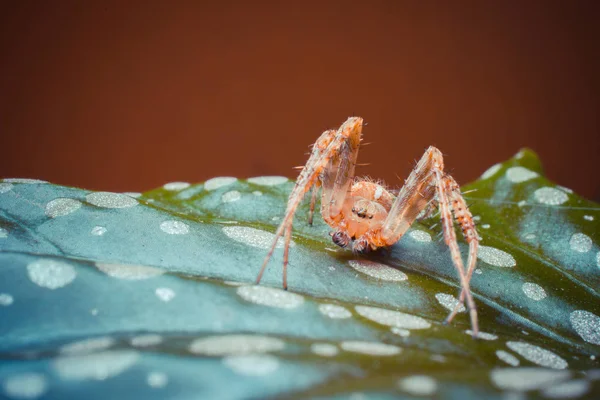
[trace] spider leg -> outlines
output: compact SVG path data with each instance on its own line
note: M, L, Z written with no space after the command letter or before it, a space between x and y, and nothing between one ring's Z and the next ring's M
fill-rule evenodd
M466 300L470 313L471 322L474 336L478 334L478 325L476 308L469 287L469 279L475 266L477 247L477 235L475 231L471 216L457 185L453 178L443 172L444 167L442 153L433 146L428 148L411 173L399 193L382 227L381 232L372 239L375 244L380 247L391 245L399 240L423 211L428 215L430 204L438 204L445 242L449 248L453 264L458 273L461 286L461 301ZM454 215L459 222L470 246L469 259L469 272L466 274L454 230L453 217L450 204L451 199L454 203ZM446 320L451 320L452 315Z
M317 194L318 188L317 190L317 185L316 185L311 188L311 197L309 213L308 218L308 224L312 226L313 222L313 216L316 203Z
M420 221L433 217L436 213L437 210L438 212L439 206L437 200L433 197L429 202L427 206L419 215L417 219Z
M394 202L382 227L379 240L376 238L376 244L380 247L388 246L398 241L404 234L418 217L420 213L427 209L432 202L435 202L435 194L436 188L434 184L433 169L433 161L439 151L431 146L421 158L405 182L404 186L400 190Z
M291 223L287 225L285 232L284 239L285 243L284 252L283 275L283 286L287 291L287 268L289 257L289 246L291 238L292 224L293 223Z
M341 220L342 214L341 212L350 194L361 137L361 129L354 129L349 134L346 141L341 144L336 155L330 159L328 167L325 170L321 177L322 192L321 197L321 213L324 220L332 227L337 226Z
M362 130L362 119L357 117L350 117L337 131L331 130L325 131L319 138L313 147L308 161L300 173L295 185L289 197L285 215L274 236L273 242L258 274L255 284L259 284L280 237L284 237L283 286L287 290L287 268L289 256L289 248L294 215L299 204L307 191L317 185L323 176L332 176L332 170L338 171L336 176L340 175L340 171L353 171L354 165L349 168L347 164L352 160L346 158L347 148L358 148ZM345 196L343 196L340 203L339 196L329 196L334 204L343 203ZM339 190L340 185L336 177L333 188ZM324 200L325 194L330 192L324 189L322 195ZM345 191L341 193L345 195Z
M465 239L469 245L469 250L466 275L467 282L470 282L473 273L476 265L477 253L479 242L478 236L472 216L456 182L449 175L448 177L450 184L450 200L453 205L452 209L455 217L459 223ZM459 300L451 314L447 317L446 322L449 323L459 311L460 307L463 303L466 295L464 288L461 292Z
M446 243L450 250L453 263L458 273L461 286L461 299L465 299L469 310L473 334L475 338L478 333L478 318L476 309L469 286L470 277L467 277L458 245L456 235L454 229L453 217L450 205L450 198L454 197L451 186L454 181L450 176L444 174L441 168L434 169L434 174L437 188L440 212L443 228L444 238ZM465 209L461 207L460 203L456 202L454 212L457 217L463 213ZM460 306L461 301L460 299L458 304L447 319L447 322L451 320ZM469 259L474 260L471 254ZM475 244L474 251L478 248ZM472 261L474 268L474 262Z

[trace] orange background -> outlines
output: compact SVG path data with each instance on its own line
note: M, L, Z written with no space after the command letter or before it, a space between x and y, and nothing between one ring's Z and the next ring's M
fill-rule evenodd
M479 176L486 168L528 146L540 153L549 177L590 198L600 200L599 156L599 15L596 1L391 1L345 2L71 1L2 1L0 13L0 131L1 138L0 175L4 177L29 177L96 190L142 191L176 180L196 182L215 176L296 175L291 167L304 164L308 147L324 129L338 126L351 114L361 115L370 124L365 129L365 141L374 143L362 150L358 162L372 164L358 170L397 186L429 144L445 152L447 168L462 184Z

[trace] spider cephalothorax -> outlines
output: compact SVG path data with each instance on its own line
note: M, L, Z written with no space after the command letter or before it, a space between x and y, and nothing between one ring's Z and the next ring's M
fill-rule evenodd
M321 213L325 222L334 229L331 239L340 247L350 247L355 252L362 253L392 245L400 239L419 216L426 217L439 208L445 242L449 247L453 264L457 270L462 288L458 304L446 320L451 321L465 300L469 309L474 336L478 331L477 314L469 287L470 278L475 268L478 243L478 237L471 214L461 194L459 186L451 176L445 173L442 154L438 149L432 146L427 149L396 196L379 183L368 179L354 179L354 171L362 134L363 120L358 117L351 117L337 130L326 130L314 144L308 161L302 169L289 198L285 215L275 234L274 240L257 278L258 284L280 237L284 236L283 286L287 289L287 268L293 218L299 203L307 192L312 189L312 197L309 218L311 222L315 203L317 188L321 187ZM469 246L467 266L465 270L454 230L453 217L458 223Z
M342 218L333 226L338 229L332 233L332 240L340 247L350 247L354 252L365 253L380 247L373 240L384 224L395 198L382 184L366 179L357 179L351 186L350 192L345 201L340 214Z

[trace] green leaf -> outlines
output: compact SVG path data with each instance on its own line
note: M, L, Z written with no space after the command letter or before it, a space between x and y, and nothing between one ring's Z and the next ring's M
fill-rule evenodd
M442 324L460 289L447 247L440 239L435 217L415 224L397 244L365 258L336 247L328 235L330 228L317 216L312 227L307 224L308 201L296 213L288 279L290 291L280 290L282 250L277 248L260 287L252 285L282 216L293 182L281 177L252 178L247 181L221 177L196 185L172 183L139 196L93 192L33 181L5 180L0 185L0 377L2 393L10 398L241 398L245 397L340 398L396 398L434 395L440 398L492 398L521 391L545 397L599 395L600 301L599 206L545 179L536 154L524 149L512 159L489 168L479 180L462 188L477 219L481 245L478 266L471 283L484 334L476 341L467 333L471 325L464 311L449 325ZM460 244L466 259L466 245Z

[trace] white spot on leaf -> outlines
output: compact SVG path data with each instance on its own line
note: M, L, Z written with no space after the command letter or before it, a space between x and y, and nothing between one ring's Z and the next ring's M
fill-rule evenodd
M223 335L221 336L211 336L194 340L190 346L190 351L195 354L200 354L210 356L237 355L242 355L284 350L285 344L281 339L266 336L250 335Z
M366 260L351 260L347 263L354 269L362 273L372 277L386 281L403 281L408 279L407 275L403 272L399 270L380 263L375 262Z
M479 330L477 337L479 339L491 341L495 340L499 337L497 335L480 331ZM473 335L473 331L471 330L466 330L465 333L472 336Z
M168 234L175 235L183 235L189 233L189 226L181 221L170 220L160 223L160 229L164 232Z
M480 178L481 180L487 179L495 175L501 168L501 164L494 164L483 173Z
M582 233L576 233L571 236L569 243L571 250L582 253L585 253L590 251L592 247L592 241L590 237Z
M113 350L104 352L82 355L60 357L54 360L52 364L55 370L62 379L69 380L84 380L88 379L95 380L104 380L118 375L133 366L139 358L139 354L135 351L127 350Z
M47 203L45 209L45 213L49 218L54 218L67 215L79 209L82 204L78 200L67 198L57 198Z
M327 343L315 343L311 345L311 352L318 355L326 357L330 357L334 356L338 354L338 350L337 346Z
M5 193L11 190L12 190L13 186L11 183L0 183L0 194Z
M223 231L229 238L253 247L264 249L269 249L273 242L275 235L269 232L253 228L238 226L230 226L226 227L223 227ZM284 238L279 238L277 244L276 248L283 248L284 242ZM295 243L292 239L290 242L290 247L294 247Z
M593 344L600 345L600 317L590 312L583 310L575 310L570 315L570 321L572 326L579 336L581 336L585 341Z
M16 375L9 376L3 383L3 389L5 394L14 399L35 399L40 397L45 394L48 388L48 382L45 376L39 373L27 372Z
M76 275L76 271L72 265L62 262L49 259L40 259L27 265L27 269L30 280L39 286L51 289L56 289L67 285L75 279Z
M519 359L513 355L503 350L498 350L497 349L496 354L499 359L512 366L518 366L520 363Z
M559 383L543 389L541 393L544 397L554 399L565 399L578 398L582 396L587 393L590 387L590 382L582 379L578 380L574 380L567 382Z
M86 198L87 202L96 206L106 208L125 208L132 207L138 205L138 201L130 196L121 193L101 192L95 192L87 195Z
M234 190L224 193L221 198L221 199L224 203L228 203L237 201L241 199L241 193L238 191Z
M422 375L414 375L401 379L398 383L399 388L405 392L417 396L432 396L437 390L437 384L436 380L428 376Z
M398 354L401 352L401 348L395 346L377 342L351 341L342 341L340 345L343 350L356 353L379 356L390 356Z
M189 183L185 182L170 182L165 184L163 187L165 190L174 191L178 191L183 190L189 187L190 185Z
M172 289L163 287L162 287L155 289L155 293L157 297L161 300L165 302L169 302L170 301L174 298L176 294L175 293Z
M71 343L65 345L60 348L60 353L68 355L84 354L94 352L101 350L105 350L112 346L115 342L113 338L107 337L95 337Z
M413 229L413 230L409 231L408 235L414 240L420 242L431 242L432 240L431 235L427 232L421 230L417 230Z
M152 278L163 274L164 270L158 268L146 266L136 265L116 264L96 263L96 266L99 270L112 277L120 279L133 280L139 280Z
M441 305L445 308L451 311L453 311L455 308L459 303L458 299L453 296L454 295L443 293L437 293L435 296L440 305ZM459 308L459 312L465 312L466 310L465 306L462 303Z
M519 166L515 166L517 167L512 167L507 169L506 174L506 178L510 181L514 183L519 183L524 182L530 180L539 176L537 173L526 168Z
M513 256L506 252L493 247L480 245L477 256L479 259L491 265L499 267L513 267L516 265L516 261Z
M565 380L570 377L570 372L566 371L558 371L542 368L500 368L498 369L492 369L490 378L493 384L498 388L502 390L523 391L535 390L556 382Z
M242 286L237 288L237 294L245 300L256 304L279 308L289 309L298 307L304 303L304 296L279 289L262 286Z
M100 226L95 226L91 231L90 233L93 235L97 236L101 236L105 234L107 231L108 230L104 227Z
M259 177L252 177L247 179L248 182L251 183L264 186L273 186L282 184L287 182L288 178L281 176L261 176Z
M564 192L552 187L544 187L537 189L534 193L534 197L537 202L548 205L559 205L564 203L568 200L568 196Z
M204 188L209 191L210 191L223 187L230 185L236 182L238 178L232 177L216 177L206 181L204 184Z
M130 339L131 345L137 347L145 347L154 346L160 344L163 340L161 336L156 334L146 334L142 335L136 336Z
M223 358L222 363L238 374L246 376L264 376L274 373L279 367L279 362L277 358L271 355L266 354L243 355L227 356Z
M390 331L395 334L402 337L409 337L410 335L410 331L406 329L399 328L394 326L395 327L391 327Z
M552 352L531 344L523 342L518 342L510 341L506 343L506 346L526 359L540 366L556 369L564 369L568 367L568 365L566 361Z
M529 282L527 282L522 285L522 290L525 294L525 295L531 299L538 301L543 299L547 297L545 290L540 285L533 283Z
M373 307L356 305L355 309L360 315L368 319L383 325L395 327L403 329L426 329L431 327L430 322L420 317L396 311Z
M350 318L352 315L350 311L343 307L338 305L332 304L321 304L317 307L321 313L326 316L333 319L343 319Z
M0 306L7 306L11 305L14 301L13 297L9 294L5 293L0 293Z
M165 373L159 372L154 372L156 371L149 373L147 377L147 382L150 387L155 388L161 388L165 387L168 383L168 377Z
M47 181L39 180L39 179L19 178L6 178L2 181L10 183L31 184L43 184L48 183Z

